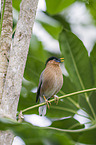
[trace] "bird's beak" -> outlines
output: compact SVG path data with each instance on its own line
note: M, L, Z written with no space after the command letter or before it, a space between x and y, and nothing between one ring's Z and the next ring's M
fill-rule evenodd
M64 58L60 58L60 61L63 62L64 60Z

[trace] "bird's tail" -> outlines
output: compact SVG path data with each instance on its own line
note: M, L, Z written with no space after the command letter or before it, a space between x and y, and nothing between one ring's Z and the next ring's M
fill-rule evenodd
M47 107L48 106L44 105L40 107L39 108L39 114L40 116L44 116L46 113ZM45 102L44 98L40 96L40 103L41 103Z

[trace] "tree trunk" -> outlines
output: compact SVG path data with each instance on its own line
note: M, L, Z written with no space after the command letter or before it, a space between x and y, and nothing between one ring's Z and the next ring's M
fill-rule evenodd
M32 30L36 13L37 6L38 2L38 0L22 0L21 5L19 19L18 21L16 30L12 47L12 51L11 49L10 54L9 64L8 66L6 78L3 90L1 105L1 107L0 111L2 116L11 117L9 118L15 119L16 117L18 102L20 94L20 92L22 84L23 75L26 62L28 51L29 46L32 33ZM0 144L5 145L9 145L12 143L13 135L10 135L10 132L6 132L1 132L0 138L1 142Z
M2 9L2 18L3 20L2 25L1 38L0 57L0 102L1 102L3 91L4 84L7 71L8 63L9 53L12 41L12 22L13 24L12 19L12 0L6 0L5 4L2 0L2 7L4 7L5 7L4 11L4 15L3 12L3 8Z

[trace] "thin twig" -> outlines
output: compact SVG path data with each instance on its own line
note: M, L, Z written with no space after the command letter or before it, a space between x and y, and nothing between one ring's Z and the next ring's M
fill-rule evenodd
M88 128L85 128L73 130L69 129L63 129L52 127L43 127L43 129L58 130L57 131L65 132L69 132L72 133L70 132L74 133L79 132L83 132L94 129L95 127L96 129L96 125L92 126Z
M96 90L96 88L90 88L92 89L88 89L75 92L68 94L58 97L58 99L62 99L68 97L79 94L87 92L94 91ZM36 108L42 106L46 104L46 102L44 102L39 104L23 109L25 110L21 110L23 114L23 112L33 109L34 108ZM51 102L55 101L55 99L52 99L48 102L52 103ZM19 114L18 112L17 114Z

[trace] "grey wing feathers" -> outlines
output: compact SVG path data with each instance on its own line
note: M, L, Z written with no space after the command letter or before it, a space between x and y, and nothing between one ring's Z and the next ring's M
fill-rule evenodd
M38 101L40 94L40 89L42 84L42 80L38 88L36 98L36 103Z
M40 91L42 83L42 76L44 71L43 71L40 76L38 89L37 89L36 102L37 102L40 96Z

